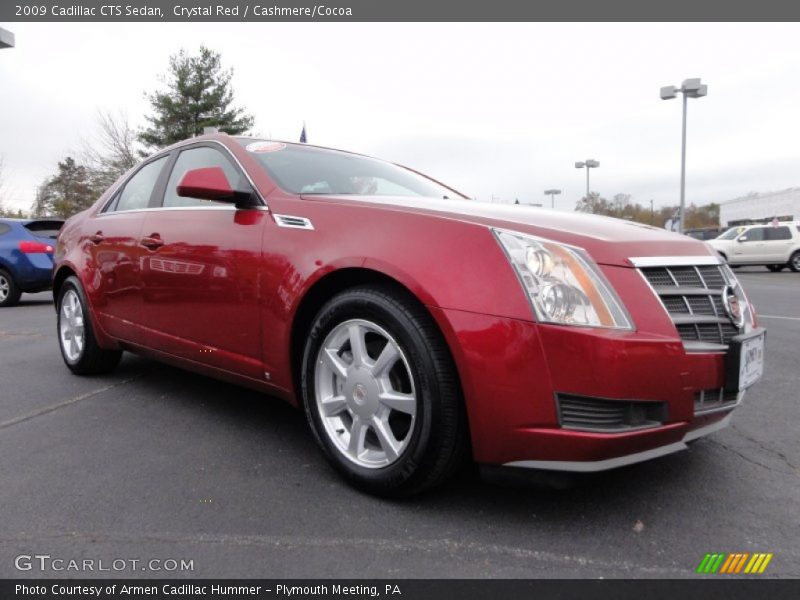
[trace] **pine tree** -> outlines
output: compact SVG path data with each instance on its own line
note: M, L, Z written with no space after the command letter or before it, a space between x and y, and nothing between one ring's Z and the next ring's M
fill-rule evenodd
M215 127L222 131L233 135L243 133L252 127L254 119L241 108L233 106L232 69L223 69L220 54L201 45L198 56L190 56L183 50L170 58L169 71L165 78L167 89L147 95L154 113L146 118L151 125L139 134L140 141L154 150L202 133L204 127Z
M50 215L67 218L91 206L99 194L92 185L90 173L85 166L79 164L71 157L67 157L62 161L58 163L58 172L48 179L44 183L37 191L37 196L32 208L35 215Z

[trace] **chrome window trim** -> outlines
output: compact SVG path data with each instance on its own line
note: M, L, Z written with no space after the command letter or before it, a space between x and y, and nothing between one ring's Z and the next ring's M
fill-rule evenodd
M172 207L152 207L140 209L136 209L127 211L118 211L102 213L98 213L94 218L101 218L115 215L148 212L183 211L226 211L251 210L268 211L267 206L257 206L245 208L237 208L234 204L229 205L211 206L194 206Z
M629 257L628 259L636 268L655 267L663 267L709 265L720 265L725 263L720 256L704 255L702 256L660 256L638 257Z
M264 209L269 210L269 206L250 175L239 160L224 143L218 140L196 140L188 141L183 145L152 155L138 165L135 171L127 178L123 182L119 183L101 209L96 213L95 217L111 214L139 212L161 210L170 210L193 209L207 210L211 209L218 210L218 207L153 207L142 209L136 209L128 211L110 211L106 210L116 194L147 164L161 158L167 158L173 152L180 152L191 149L194 143L198 148L207 143L219 145L234 162L244 175L257 197L263 204L259 207L247 207L254 209ZM227 209L229 207L219 207Z

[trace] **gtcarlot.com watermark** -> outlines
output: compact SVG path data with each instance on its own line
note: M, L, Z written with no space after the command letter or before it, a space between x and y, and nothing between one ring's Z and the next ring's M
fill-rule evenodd
M20 554L14 558L14 566L19 571L67 573L102 572L156 572L165 573L194 571L194 559L154 558L150 559L130 558L75 558L55 556L47 554Z

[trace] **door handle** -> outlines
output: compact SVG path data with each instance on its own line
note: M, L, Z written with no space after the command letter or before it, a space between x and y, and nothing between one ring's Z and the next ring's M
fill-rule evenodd
M105 238L102 233L102 231L99 231L93 235L89 236L89 238L88 238L91 242L95 244L99 244L103 242Z
M149 236L144 237L140 240L140 244L150 250L155 250L165 244L158 234L154 233Z

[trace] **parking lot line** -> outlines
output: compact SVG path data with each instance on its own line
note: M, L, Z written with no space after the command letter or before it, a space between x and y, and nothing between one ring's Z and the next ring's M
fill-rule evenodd
M95 396L130 382L136 378L127 378L119 381L107 386L80 395L60 403L50 405L14 418L9 419L0 423L0 430L14 425L57 410Z

